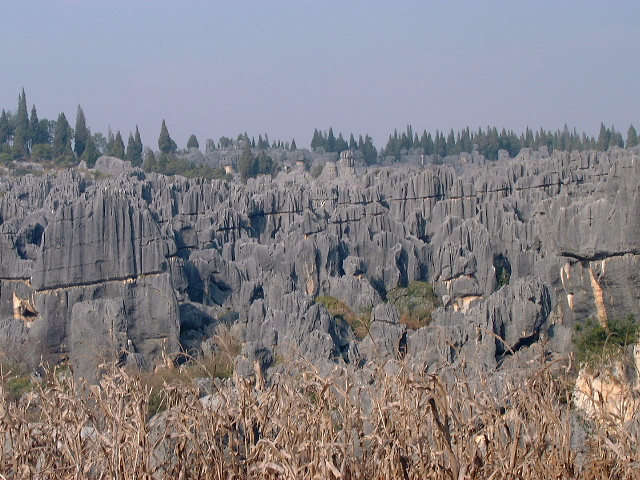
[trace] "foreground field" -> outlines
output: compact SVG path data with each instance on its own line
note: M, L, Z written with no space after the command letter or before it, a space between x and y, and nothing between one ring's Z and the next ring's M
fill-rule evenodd
M32 479L140 479L159 478L194 479L425 479L497 478L502 479L599 478L640 479L637 411L631 422L624 423L610 414L585 420L572 408L570 370L565 362L554 362L484 378L468 378L452 370L428 375L401 363L388 363L366 372L353 373L341 368L324 377L306 363L289 366L294 373L272 378L267 385L261 377L253 381L238 378L197 383L186 379L165 384L160 393L153 391L144 380L115 368L97 385L78 384L69 377L51 372L34 391L25 394L18 400L0 400L0 478ZM149 419L150 405L161 412Z

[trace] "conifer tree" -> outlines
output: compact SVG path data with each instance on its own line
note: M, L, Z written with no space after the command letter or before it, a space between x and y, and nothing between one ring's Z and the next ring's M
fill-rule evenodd
M100 153L92 136L89 130L87 131L88 135L86 144L81 158L86 164L88 168L92 168L95 164L96 160L100 157Z
M290 146L290 150L293 151L297 150L297 145L296 147L295 139L292 139L291 145Z
M336 150L336 139L333 132L332 128L330 126L326 141L326 151L329 152L335 152Z
M141 166L143 161L142 157L143 147L139 130L136 124L136 130L134 138L134 145L135 149L134 151L133 158L131 162L133 166Z
M460 137L460 151L463 152L469 152L469 154L472 150L472 143L470 135L470 131L469 127L465 127L467 128L463 129L462 133Z
M8 144L10 137L10 127L7 114L3 108L0 118L0 144Z
M496 160L498 156L498 151L500 148L500 144L498 132L496 127L488 127L487 133L486 148L486 158L492 160Z
M30 148L34 145L45 142L39 142L40 132L40 122L38 118L36 108L33 104L29 120L28 135L28 144Z
M115 138L109 124L107 134L106 145L104 151L105 155L110 156L112 156L115 142Z
M87 144L88 139L90 135L89 131L86 125L86 121L83 110L79 104L78 106L76 121L76 126L74 134L74 150L78 158L81 158L83 154Z
M67 162L73 160L73 152L71 146L71 142L72 132L65 115L62 111L57 119L54 134L52 145L52 154L55 161L59 163Z
M630 148L634 147L638 145L638 137L637 132L633 125L631 123L628 130L626 144L625 143L626 148Z
M335 150L339 153L345 150L348 150L348 146L347 142L343 139L342 133L340 133L337 140L336 141L335 146Z
M187 144L187 149L195 148L198 149L199 147L199 143L196 136L193 133L189 138Z
M609 145L612 146L617 146L621 148L624 147L624 141L622 136L620 132L618 131L612 126L611 131L610 141Z
M125 157L125 148L123 140L120 131L117 131L112 151L110 155L117 158L124 159Z
M581 150L582 148L580 136L578 134L575 128L575 126L571 135L571 149L572 151L577 150Z
M174 153L177 149L177 145L171 138L168 131L165 120L163 118L160 135L158 140L158 144L160 152L166 154Z
M247 179L255 174L255 160L253 156L249 142L245 141L243 149L243 153L238 161L238 172L240 173L242 181L246 182Z
M152 150L148 150L148 153L144 162L143 170L148 173L154 172L157 172L158 167L158 163Z
M601 123L600 130L596 146L596 149L600 151L605 151L608 149L611 135L611 132L605 127L604 123Z
M369 165L374 164L376 161L378 154L377 150L373 144L371 137L369 135L365 135L365 138L363 144L360 148L363 154L365 162Z
M130 132L128 139L125 156L126 160L130 162L133 165L135 159L135 155L136 149L135 140L133 134Z
M52 122L46 119L39 119L39 126L37 139L35 140L35 144L50 144L52 139L52 131L55 126L55 122Z
M446 146L447 144L447 153L450 154L455 154L456 140L455 134L453 130L454 129L451 129L447 137Z
M319 148L324 146L324 139L321 133L316 129L314 129L314 134L310 145L312 150Z
M29 123L25 93L23 88L21 95L19 95L19 103L16 118L16 123L13 146L13 150L15 158L24 158L29 156L28 141Z
M263 151L260 151L257 157L254 161L254 174L273 174L274 164L273 159L269 156Z
M353 133L350 134L350 135L348 147L351 150L357 150L358 146L353 135Z
M533 133L529 127L527 125L525 136L525 142L526 142L524 146L528 148L532 148L534 145L534 140Z

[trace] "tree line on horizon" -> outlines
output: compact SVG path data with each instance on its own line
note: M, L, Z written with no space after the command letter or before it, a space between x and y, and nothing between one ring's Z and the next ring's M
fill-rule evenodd
M360 135L357 143L352 132L350 135L349 142L345 141L341 132L336 139L331 126L328 131L323 133L322 131L315 129L310 145L313 151L320 148L327 152L334 152L339 153L346 150L358 150L362 152L365 163L369 165L376 163L378 156L378 152L376 148L373 144L372 138L368 135L364 136Z
M181 156L176 143L170 136L165 120L163 118L158 141L158 157L150 148L145 156L138 126L130 133L126 147L120 130L114 135L109 127L106 138L101 132L92 133L88 126L81 105L77 111L75 129L71 127L64 112L60 113L57 120L39 119L35 104L28 115L26 95L23 89L18 98L18 109L14 112L3 109L0 115L0 165L13 166L15 162L30 160L64 168L76 166L83 160L90 169L102 154L130 161L133 166L141 167L148 172L155 172L170 175L179 174L192 177L223 178L227 173L222 169L215 169L205 164L196 165ZM238 147L245 140L254 148L265 150L270 148L297 150L295 139L290 142L274 141L271 145L266 134L264 140L260 134L257 143L245 133L239 135L236 140L223 136L217 144L217 149ZM272 160L259 153L255 158L259 165L251 171L262 173L271 169ZM187 150L200 147L197 137L192 134L187 141ZM215 149L216 145L212 140L207 140L207 149Z
M499 150L505 150L514 158L522 148L538 149L546 146L550 152L557 150L561 151L588 150L605 151L612 146L631 148L638 145L638 135L633 125L629 126L625 143L622 134L613 127L607 127L601 122L598 138L590 137L585 133L578 134L575 128L571 132L565 123L564 129L553 132L541 129L534 132L528 126L525 132L518 135L512 130L502 129L499 133L496 127L479 128L476 132L468 127L455 133L452 128L446 138L443 132L437 130L434 136L424 130L420 137L408 125L405 132L398 134L397 130L390 136L386 146L380 154L384 157L390 156L399 159L403 150L422 149L423 155L436 155L443 157L476 151L490 160L497 160Z
M24 88L18 97L18 107L15 112L2 110L0 117L0 164L9 165L16 161L29 160L49 163L62 167L73 167L83 160L90 169L100 155L107 155L130 161L133 166L141 167L146 171L172 175L177 174L210 178L222 178L226 173L221 169L215 169L205 164L195 165L178 152L178 146L169 134L165 120L163 120L158 141L159 158L150 148L145 155L138 127L129 134L126 146L120 130L114 135L109 127L106 137L100 132L91 133L80 105L77 110L75 128L71 127L64 113L60 113L57 120L39 119L34 104L28 114ZM361 151L366 164L371 165L390 157L400 161L402 155L409 152L442 157L476 151L490 160L497 159L499 150L504 149L513 157L523 148L547 147L551 151L595 150L605 151L612 146L631 148L638 145L638 136L633 124L628 127L626 142L620 132L601 123L597 139L566 127L555 132L542 130L533 131L529 128L519 135L512 130L489 127L475 131L468 127L458 132L451 130L447 136L437 130L434 136L425 130L419 137L410 124L404 132L391 134L385 147L379 153L368 134L359 135L357 142L352 132L347 142L341 132L336 138L332 128L327 131L315 130L310 144L311 150L338 153L347 150ZM222 136L217 144L218 149L243 148L241 171L243 180L260 174L277 172L277 167L265 151L271 149L297 150L296 142L269 141L268 135L249 138L246 132L234 139ZM187 143L187 150L201 147L195 135L191 135ZM216 150L216 143L207 139L207 151ZM258 149L257 155L250 149Z
M99 156L105 154L128 160L135 166L141 166L142 160L143 145L137 125L134 133L130 132L126 148L120 130L115 135L109 130L106 138L100 131L92 134L80 105L77 111L75 129L71 128L64 112L59 113L57 120L39 119L35 105L32 106L30 116L27 112L26 96L23 88L18 98L18 107L15 113L3 109L0 115L0 163L5 164L12 161L31 160L53 163L58 166L67 167L75 166L81 161L85 161L88 167L92 167Z

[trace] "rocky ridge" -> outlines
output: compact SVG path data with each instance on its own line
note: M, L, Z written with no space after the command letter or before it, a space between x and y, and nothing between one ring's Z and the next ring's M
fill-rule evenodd
M69 360L80 375L92 377L102 361L115 359L151 367L183 349L197 352L214 334L218 323L229 323L244 345L235 365L240 373L250 374L256 362L266 369L280 356L302 354L319 365L337 361L357 363L377 355L404 355L433 368L443 361L473 363L476 368L491 369L515 355L529 355L541 350L567 352L574 325L593 318L605 323L608 318L637 314L640 306L640 169L637 148L604 152L549 152L524 149L517 157L488 162L476 156L451 157L444 166L355 168L348 158L328 164L316 180L301 168L242 183L168 177L115 166L113 161L101 160L113 174L98 181L78 170L34 176L0 178L0 335L4 350L31 362ZM444 306L433 312L431 324L414 332L401 323L396 308L384 302L388 291L416 280L432 283ZM359 342L349 327L313 300L319 295L336 296L356 311L372 311L368 337Z

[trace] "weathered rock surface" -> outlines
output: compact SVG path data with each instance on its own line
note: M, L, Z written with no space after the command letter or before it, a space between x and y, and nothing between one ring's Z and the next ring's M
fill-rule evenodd
M324 172L314 180L292 156L293 167L274 178L263 176L243 184L147 174L104 158L98 163L106 178L91 181L79 171L0 179L0 329L4 346L31 361L69 359L82 374L90 377L100 363L80 361L95 352L110 359L142 359L150 366L182 348L197 351L212 335L218 322L233 323L244 344L237 368L249 374L256 364L266 369L281 355L303 354L316 363L356 362L374 355L408 355L428 364L473 360L479 368L491 368L544 339L545 348L566 352L574 323L640 313L640 169L637 149L602 152L555 152L523 150L517 157L488 162L476 154L449 158L447 166L362 168L340 159L336 164L326 159ZM431 282L444 307L434 313L432 323L414 333L399 322L397 313L384 302L388 291L416 280ZM370 334L359 346L350 328L313 300L318 295L336 296L356 312L372 310Z

